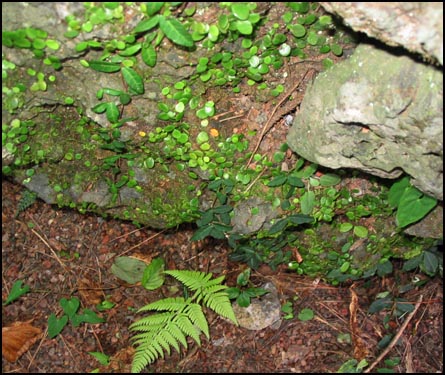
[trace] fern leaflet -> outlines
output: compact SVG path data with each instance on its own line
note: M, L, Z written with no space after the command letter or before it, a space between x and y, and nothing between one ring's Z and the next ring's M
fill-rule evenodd
M227 286L221 284L225 276L212 279L212 275L198 271L176 270L163 271L182 282L186 287L195 292L193 296L187 299L180 297L163 299L149 304L141 308L137 312L158 311L139 320L130 325L130 330L138 333L132 337L133 342L136 347L136 352L133 359L132 372L139 372L148 365L160 357L164 358L165 352L170 355L172 346L176 351L180 352L180 344L187 349L187 337L193 338L200 347L201 343L200 334L204 334L209 340L210 336L208 323L200 302L220 315L231 320L237 325L237 321L232 309L231 303L225 290Z

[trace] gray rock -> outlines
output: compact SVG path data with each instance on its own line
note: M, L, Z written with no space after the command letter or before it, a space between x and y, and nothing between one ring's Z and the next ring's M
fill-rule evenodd
M239 204L234 208L234 215L232 220L233 232L243 234L248 234L253 233L261 229L268 229L270 226L270 221L277 216L277 212L270 203L264 201L257 197L253 197L237 203ZM258 209L257 213L253 214L251 209Z
M233 310L240 326L250 330L261 330L270 326L275 329L278 329L281 323L281 305L278 297L277 290L273 283L269 282L261 287L271 292L259 298L252 299L250 304L247 308L240 307L235 301L233 304Z
M404 172L412 177L412 184L428 195L443 200L443 73L434 67L419 63L406 56L397 56L369 45L360 45L349 59L338 64L318 76L313 84L308 88L300 109L288 134L287 141L291 149L308 160L330 168L352 168L361 170L383 178L397 178Z
M418 53L424 56L429 60L435 60L443 65L443 2L322 2L320 3L327 11L337 14L343 18L344 23L356 31L365 32L368 36L376 38L391 46L401 46L412 52Z

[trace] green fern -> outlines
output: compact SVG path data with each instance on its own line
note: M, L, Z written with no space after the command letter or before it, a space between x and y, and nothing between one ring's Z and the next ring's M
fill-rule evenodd
M132 371L137 373L160 357L164 358L165 352L170 355L172 346L178 352L180 352L180 344L187 349L187 337L191 337L201 347L200 335L203 333L209 340L210 336L208 323L200 303L233 322L238 324L226 291L227 286L220 284L224 281L224 276L213 279L211 274L196 271L178 270L163 271L180 281L189 289L195 292L193 296L187 299L180 297L163 299L149 304L141 308L138 312L149 311L156 311L160 312L143 318L130 325L130 330L138 333L132 337L136 350L132 365Z
M37 198L37 194L27 189L25 189L22 194L17 206L17 210L15 214L15 218L17 218L20 213L24 211L33 204L34 204Z

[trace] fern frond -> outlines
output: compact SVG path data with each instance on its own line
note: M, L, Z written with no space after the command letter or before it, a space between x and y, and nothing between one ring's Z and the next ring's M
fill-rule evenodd
M194 291L204 288L209 282L212 276L212 273L206 273L198 271L178 270L168 270L163 272L175 278L185 285L188 288Z
M130 325L130 329L132 329L139 326L145 326L145 331L152 330L156 329L156 326L163 324L169 320L171 319L171 315L170 311L165 313L160 313L151 315L143 318L135 322Z
M153 302L153 303L146 305L138 310L138 312L141 312L150 310L154 310L161 311L159 310L173 311L177 311L179 312L186 307L189 301L188 301L181 297L177 297L175 298L167 298Z
M179 341L187 349L187 343L183 332L177 322L173 320L175 314L170 313L172 320L163 325L159 325L156 331L144 332L131 337L134 343L137 347L132 366L134 372L140 372L145 367L160 357L164 358L164 351L171 355L171 346L178 352L180 352ZM131 330L139 330L144 328L144 326L136 326Z
M208 325L207 320L203 312L201 305L192 303L184 310L184 312L190 319L193 323L195 325L205 334L208 339L210 338L209 328Z
M177 315L174 319L178 324L179 327L181 327L181 331L185 333L187 335L193 338L198 345L201 346L200 334L201 332L192 322L188 317L188 316L184 314Z
M202 304L237 324L228 295L225 291L227 287L221 284L225 276L212 279L212 275L197 271L170 270L164 272L180 281L189 289L195 292L193 297L187 299L179 297L173 298L168 298L151 303L141 308L138 312L147 311L163 311L143 318L130 325L130 330L138 333L131 338L137 349L133 359L132 372L139 372L145 367L160 357L164 358L165 352L170 354L172 346L179 353L181 345L187 349L187 336L193 338L200 347L201 345L201 332L210 340L210 334L207 320L204 314Z
M203 299L204 305L216 312L218 314L226 318L231 320L234 324L238 325L238 323L235 315L229 298L226 292L222 291L223 292L210 293L206 294Z

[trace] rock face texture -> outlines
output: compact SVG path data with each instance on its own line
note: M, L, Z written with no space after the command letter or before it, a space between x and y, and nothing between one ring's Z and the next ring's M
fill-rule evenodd
M288 135L288 143L291 148L306 159L331 168L355 168L385 178L398 178L404 171L413 178L412 183L422 191L439 199L443 200L443 74L434 67L418 63L406 56L397 56L369 45L360 45L350 59L338 64L326 72L319 75L312 86L307 91L299 112Z
M328 11L334 13L342 18L345 24L356 31L365 32L368 36L378 39L391 46L401 46L412 52L418 53L433 61L437 61L443 66L443 2L437 2L324 2L319 3Z
M318 76L313 84L307 91L299 112L288 135L288 144L296 153L313 162L332 168L355 168L383 178L397 178L404 172L411 176L413 185L425 193L443 201L443 73L435 64L430 65L410 54L408 50L423 53L426 60L436 59L442 63L442 31L430 35L436 24L436 19L422 19L424 12L440 11L434 3L429 9L418 3L409 5L405 20L412 19L411 25L400 26L397 16L403 9L403 3L357 3L351 8L345 3L323 3L327 9L347 18L343 21L355 29L376 37L392 45L404 45L407 50L365 44L359 45L350 58ZM424 41L428 34L432 39L440 38L440 48L436 45L427 47ZM418 30L402 38L408 27ZM421 14L414 15L414 6L421 10ZM416 29L420 21L423 26Z

